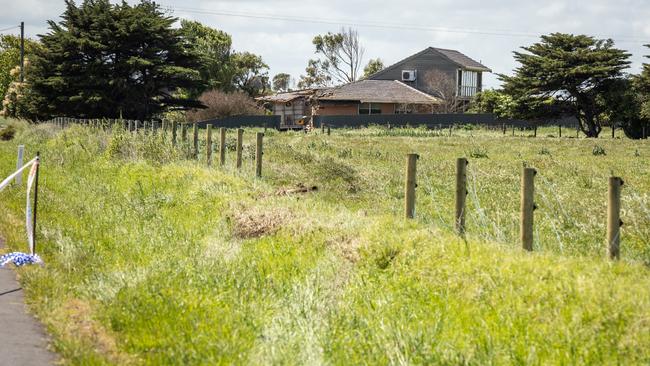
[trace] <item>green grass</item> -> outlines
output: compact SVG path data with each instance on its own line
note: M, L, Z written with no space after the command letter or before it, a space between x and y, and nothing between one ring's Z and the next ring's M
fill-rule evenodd
M200 163L188 159L187 145L175 149L163 137L98 131L76 127L61 130L49 125L30 127L22 124L14 141L0 143L0 172L12 172L17 144L25 144L28 157L39 149L43 157L40 186L38 248L47 265L19 269L30 307L53 335L53 345L68 364L645 364L650 362L650 263L648 193L650 147L644 142L606 138L596 140L541 137L556 133L555 129L539 129L537 138L503 136L500 131L471 130L437 131L394 129L333 130L333 135L268 132L265 138L264 179L254 179L252 130L246 130L243 170L234 169L234 151L228 151L226 168L205 167L203 133ZM605 258L605 210L608 175L621 175L626 181L623 193L622 261L614 263ZM536 190L535 253L523 253L518 242L519 174L523 165L537 167ZM13 250L25 250L23 186L0 192L0 230ZM459 239L452 231L455 158L469 157L468 240ZM416 220L403 219L403 183L406 153L419 152ZM317 193L280 195L275 192L300 184L319 187ZM595 144L606 154L593 155Z

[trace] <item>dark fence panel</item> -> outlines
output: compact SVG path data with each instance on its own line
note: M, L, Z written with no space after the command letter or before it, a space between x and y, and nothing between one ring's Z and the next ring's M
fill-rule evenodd
M198 122L199 128L205 128L209 124L213 125L213 127L240 128L241 127L256 127L279 128L280 126L281 117L276 115L269 116L267 115L256 115L254 116L235 116L218 119L215 119Z
M455 125L465 125L470 124L496 127L509 126L513 126L521 128L532 128L536 125L556 125L560 124L564 127L571 127L575 128L577 125L575 118L568 118L538 122L497 118L494 114L385 114L381 115L343 115L321 116L314 116L314 123L315 127L320 127L324 124L333 128L355 128L364 127L370 125L386 125L390 124L391 127L424 126L428 128L443 128Z

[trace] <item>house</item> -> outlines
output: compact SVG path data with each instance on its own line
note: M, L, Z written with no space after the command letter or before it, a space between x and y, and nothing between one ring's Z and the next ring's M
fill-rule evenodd
M368 77L371 80L399 80L412 87L431 95L440 96L444 89L450 87L457 98L467 101L482 89L483 72L492 72L489 68L456 50L428 47L422 51L406 58Z
M267 110L271 111L273 115L281 116L280 124L281 128L301 128L304 123L304 120L309 118L312 114L311 101L312 96L320 89L306 89L294 91L284 92L256 98L257 101L262 103Z
M395 114L420 112L431 113L440 100L398 80L370 80L366 79L319 91L312 98L312 115L357 115L380 114Z

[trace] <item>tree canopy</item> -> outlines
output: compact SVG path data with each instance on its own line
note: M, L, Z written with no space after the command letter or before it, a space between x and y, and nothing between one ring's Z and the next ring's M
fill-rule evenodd
M307 66L305 70L305 75L301 75L298 84L298 88L304 89L309 88L327 87L331 84L332 78L328 74L324 72L321 61L316 59L310 59Z
M11 82L16 80L11 71L20 66L20 37L15 35L0 35L0 100L3 99ZM25 57L29 58L38 45L38 42L27 38L24 43L25 49Z
M286 73L279 73L274 76L272 80L273 88L274 91L279 92L284 92L289 90L290 88L291 79L291 75Z
M369 60L368 64L364 67L364 71L363 78L367 78L371 75L376 73L384 69L384 65L383 61L379 58Z
M183 19L181 23L180 31L186 44L195 54L199 60L198 70L200 74L203 84L199 90L192 91L192 95L197 95L206 90L216 89L225 90L233 90L232 80L235 70L231 57L232 38L228 33L204 25L196 21L192 21Z
M350 28L343 28L337 33L333 33L329 32L324 35L319 35L315 36L312 42L314 44L316 54L321 56L320 60L316 62L311 61L309 66L320 68L316 74L322 74L327 75L327 79L340 83L356 82L361 67L364 53L364 49L360 42L358 32Z
M91 118L104 117L115 118L121 115L126 118L145 119L167 110L184 109L203 106L199 101L181 96L177 91L181 89L192 90L202 86L198 69L200 61L183 40L181 31L172 27L176 19L162 12L159 5L147 0L134 5L126 3L112 4L107 0L87 0L78 6L71 0L66 0L66 9L60 22L49 21L49 33L41 36L42 48L37 51L32 59L31 86L34 95L32 102L39 118L63 115Z
M520 65L513 76L499 75L504 84L504 91L515 99L517 106L517 113L525 118L553 117L562 113L575 116L579 120L582 131L589 137L597 137L601 130L605 115L609 108L605 99L609 92L623 76L623 70L629 67L629 54L622 50L615 48L612 40L597 40L590 36L555 33L541 37L541 41L530 46L521 48L526 52L513 52Z

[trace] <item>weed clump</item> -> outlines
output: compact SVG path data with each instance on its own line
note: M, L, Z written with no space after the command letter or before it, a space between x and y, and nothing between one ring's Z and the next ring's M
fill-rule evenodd
M13 139L16 133L16 129L13 125L9 125L4 128L0 130L0 140L5 141L9 141Z
M480 158L489 158L487 150L479 147L474 147L476 148L471 149L468 154L471 158L479 159Z
M597 156L605 156L606 154L606 152L604 148L598 145L595 145L592 150L592 155Z

